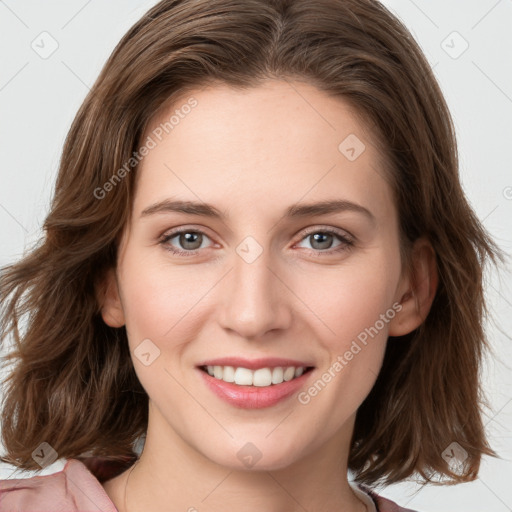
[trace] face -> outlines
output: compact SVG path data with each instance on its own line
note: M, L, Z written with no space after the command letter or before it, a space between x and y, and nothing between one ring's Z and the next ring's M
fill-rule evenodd
M329 445L338 446L349 441L356 410L372 388L381 366L387 339L406 328L399 303L410 285L401 272L397 213L391 188L384 176L382 158L369 133L344 101L335 99L306 84L271 81L244 92L222 85L198 90L153 119L145 135L155 142L139 166L131 222L127 225L119 248L118 265L103 308L103 318L111 325L126 325L135 370L150 399L150 432L161 439L175 439L216 464L239 468L245 452L259 458L257 469L280 469ZM160 127L178 109L181 114L167 135ZM333 208L305 207L332 202ZM210 377L203 365L217 366Z

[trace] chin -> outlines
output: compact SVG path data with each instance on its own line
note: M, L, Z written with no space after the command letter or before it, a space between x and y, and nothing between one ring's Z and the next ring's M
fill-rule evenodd
M297 442L292 446L283 446L282 443L265 439L266 434L261 436L260 440L255 436L251 439L255 440L243 442L237 441L233 441L233 445L224 447L219 450L220 446L218 443L214 443L215 448L213 452L208 449L208 453L202 453L214 463L236 471L274 471L283 469L292 465L300 459L302 452L297 449Z

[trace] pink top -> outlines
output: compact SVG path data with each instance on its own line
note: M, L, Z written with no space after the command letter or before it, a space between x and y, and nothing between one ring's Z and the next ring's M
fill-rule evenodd
M67 460L63 469L55 473L27 478L0 480L0 512L119 512L107 495L100 482L93 474L84 463L79 460L71 458ZM361 487L374 503L376 512L415 512L400 507L393 502L377 495L366 487Z

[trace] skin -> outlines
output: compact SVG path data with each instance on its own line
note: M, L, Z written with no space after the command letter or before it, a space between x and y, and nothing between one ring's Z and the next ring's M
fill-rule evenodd
M256 511L362 511L366 510L347 484L347 460L356 411L370 391L380 369L388 337L406 334L421 324L429 310L437 284L433 250L423 238L416 242L413 254L413 273L404 274L399 250L398 216L391 187L384 178L383 159L370 134L347 104L304 83L270 80L244 92L221 84L197 90L153 119L145 136L192 95L199 104L144 158L139 167L131 221L127 225L120 244L117 269L110 271L99 295L104 321L113 327L126 326L135 371L149 396L149 421L145 449L130 475L125 509L123 495L129 470L102 485L120 512L141 510ZM219 399L204 384L195 366L204 360L222 356L260 357L275 356L310 362L315 366L306 386L313 384L350 346L357 335L375 323L395 302L403 307L355 357L305 406L295 396L265 409L240 410ZM349 211L287 219L283 214L290 205L340 198L364 206L375 216L373 222L360 212ZM222 220L190 214L163 212L140 216L147 207L169 198L210 203L229 216ZM168 249L188 250L178 235L163 244L162 236L180 226L205 233L193 248L200 247L194 256L173 255ZM337 147L349 134L356 134L367 149L352 162ZM144 339L150 339L161 354L147 367L132 352ZM254 238L262 249L261 255L249 264L235 250L248 235ZM251 469L244 466L236 454L249 441L261 452L261 458ZM319 244L312 235L330 228L352 237L353 245L347 246L335 236Z

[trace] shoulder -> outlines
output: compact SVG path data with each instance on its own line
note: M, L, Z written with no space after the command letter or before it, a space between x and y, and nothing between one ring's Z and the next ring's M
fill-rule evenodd
M100 483L82 462L76 459L69 459L60 471L46 475L34 476L29 478L7 479L0 480L0 512L15 512L19 511L44 512L56 511L77 512L118 512L108 497Z
M411 509L407 509L399 506L399 505L392 501L379 495L373 490L365 485L360 484L356 486L369 496L373 501L375 505L377 512L418 512Z

